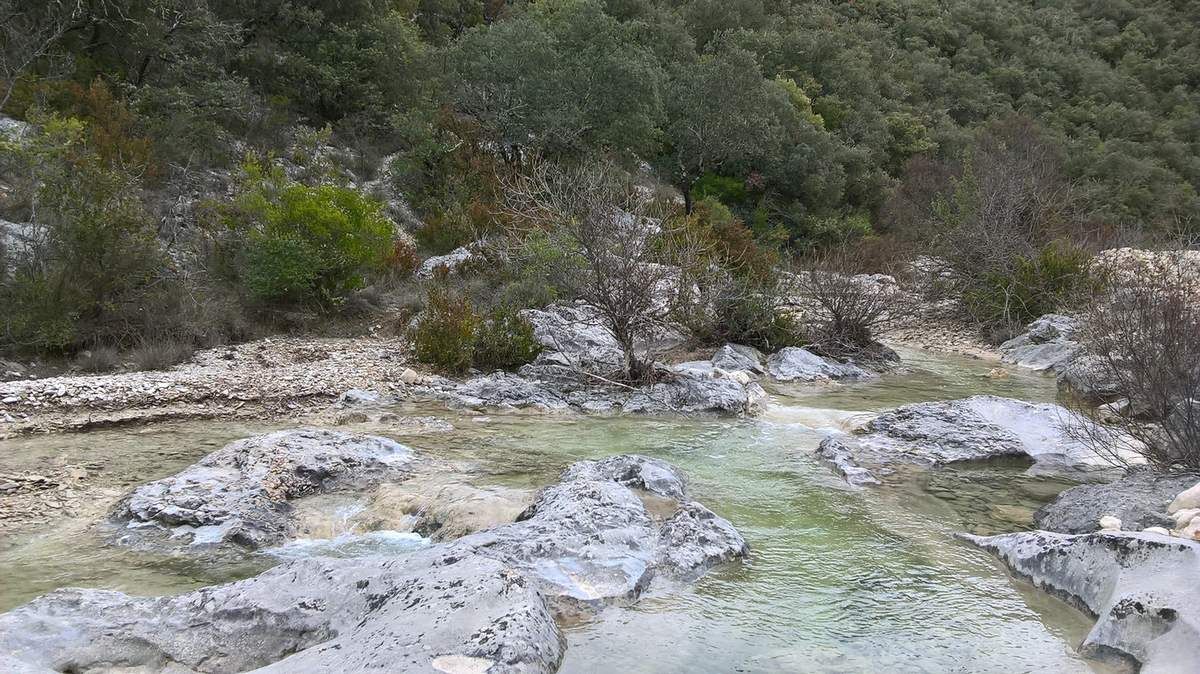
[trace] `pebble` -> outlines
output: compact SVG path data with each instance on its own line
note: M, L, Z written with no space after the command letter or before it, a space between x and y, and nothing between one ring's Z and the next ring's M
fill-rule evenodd
M1100 529L1103 531L1120 531L1121 529L1122 523L1120 519L1111 515L1107 515L1100 518L1099 523Z

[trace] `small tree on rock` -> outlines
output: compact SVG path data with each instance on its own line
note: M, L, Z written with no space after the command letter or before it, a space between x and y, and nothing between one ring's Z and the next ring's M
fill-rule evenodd
M652 362L638 353L638 345L665 321L671 302L668 296L676 270L655 260L655 244L660 227L652 201L629 186L620 168L606 160L569 167L548 163L537 164L524 174L507 180L505 210L515 226L515 233L520 237L532 228L554 237L568 254L562 257L557 277L567 286L565 294L583 300L595 308L601 322L610 330L625 353L623 378L632 383L645 383L653 379Z

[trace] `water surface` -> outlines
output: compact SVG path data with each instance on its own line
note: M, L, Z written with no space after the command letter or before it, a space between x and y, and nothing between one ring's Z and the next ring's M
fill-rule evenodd
M710 573L691 588L657 588L635 606L608 608L594 620L567 627L569 646L563 672L1087 672L1094 667L1074 652L1092 621L1070 607L1009 578L991 557L954 539L955 532L993 533L1028 528L1032 511L1066 484L1025 475L1021 462L912 472L897 484L869 490L849 490L811 455L826 431L850 426L860 414L906 403L989 393L1042 401L1053 398L1052 380L1012 370L1007 377L988 377L995 364L908 351L908 371L868 383L822 387L771 385L774 405L761 419L701 420L524 415L468 415L429 406L404 406L399 411L438 415L455 426L454 432L405 435L386 425L365 424L348 428L393 436L427 456L454 461L477 483L535 487L549 483L571 461L628 452L646 453L675 463L689 475L692 495L735 524L751 543L751 559ZM167 558L108 547L95 526L113 499L99 499L86 514L46 530L0 543L0 609L6 609L46 591L68 585L112 588L139 594L169 593L250 575L282 559L313 554L401 553L421 543L412 537L380 533L365 541L306 541L242 564L203 565L185 557ZM276 427L270 424L187 422L69 435L41 436L0 442L0 459L7 468L34 470L48 460L91 464L114 493L176 471L230 440Z

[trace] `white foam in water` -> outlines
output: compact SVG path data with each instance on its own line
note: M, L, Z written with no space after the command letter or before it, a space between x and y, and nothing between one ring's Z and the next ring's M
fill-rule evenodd
M761 418L770 421L798 424L813 430L832 432L845 432L849 431L876 415L870 412L852 411L822 408L781 405L776 404L771 406Z
M347 558L386 554L394 554L411 552L429 544L429 539L414 533L382 530L362 534L344 533L330 539L301 538L264 551L268 554L283 559L300 559L314 557L332 557Z

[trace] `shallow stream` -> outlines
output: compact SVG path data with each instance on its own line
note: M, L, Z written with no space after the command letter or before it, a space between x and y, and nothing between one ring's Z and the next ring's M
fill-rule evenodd
M907 351L909 371L869 383L826 387L772 386L772 409L756 420L715 420L464 414L433 406L405 406L397 412L440 416L455 427L451 432L408 435L382 424L361 424L347 428L396 437L426 456L453 462L480 484L536 487L550 482L573 460L637 451L673 462L689 476L692 496L734 523L750 542L750 560L710 573L691 588L658 588L632 607L608 607L596 619L567 626L569 646L562 672L1088 672L1096 666L1074 654L1092 620L1063 603L1007 576L996 560L953 537L956 532L993 533L1029 528L1032 511L1067 485L1059 480L1024 475L1025 466L1014 463L915 472L878 489L850 490L811 454L827 429L848 427L859 414L907 403L987 393L1044 401L1054 397L1053 380L1015 370L1003 378L987 377L993 363ZM110 547L95 527L120 491L175 472L232 439L280 427L276 424L185 422L67 435L37 436L0 442L0 463L20 471L60 460L92 466L113 497L97 499L86 514L34 534L0 542L0 611L62 586L106 587L139 594L163 594L250 575L275 562L273 558L213 566ZM287 547L285 555L393 553L421 544L413 536L380 534L347 546L312 541Z

